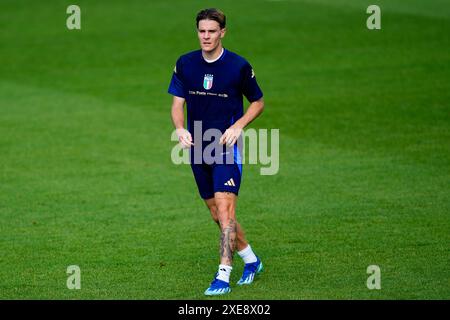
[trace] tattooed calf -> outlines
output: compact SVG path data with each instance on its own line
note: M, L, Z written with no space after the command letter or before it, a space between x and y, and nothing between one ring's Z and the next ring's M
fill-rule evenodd
M236 246L236 237L237 227L235 219L229 219L227 226L222 226L222 230L220 242L220 255L222 264L232 265L233 256Z

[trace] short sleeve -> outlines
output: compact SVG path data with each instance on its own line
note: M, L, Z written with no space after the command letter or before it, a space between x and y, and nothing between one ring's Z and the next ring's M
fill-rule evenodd
M246 63L243 68L241 73L242 79L241 84L242 82L242 92L249 102L253 102L259 100L263 95L263 94L256 80L255 74L253 69L251 65L248 63Z
M170 84L168 89L168 93L173 95L179 97L185 98L184 89L184 87L181 74L182 68L182 64L181 66L180 58L175 65Z

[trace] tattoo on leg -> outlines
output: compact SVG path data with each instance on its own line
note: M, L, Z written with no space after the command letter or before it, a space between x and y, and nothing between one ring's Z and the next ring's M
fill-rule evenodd
M220 251L221 261L224 260L223 263L230 265L232 264L233 254L235 250L236 244L236 233L237 229L236 225L236 221L230 218L228 225L224 228L222 230L220 242Z

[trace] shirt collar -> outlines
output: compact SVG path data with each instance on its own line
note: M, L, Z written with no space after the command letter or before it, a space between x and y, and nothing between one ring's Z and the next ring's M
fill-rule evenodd
M218 61L223 55L225 50L222 46L222 50L220 55L216 58L212 60L209 60L202 56L205 61L205 62L210 63L212 63Z

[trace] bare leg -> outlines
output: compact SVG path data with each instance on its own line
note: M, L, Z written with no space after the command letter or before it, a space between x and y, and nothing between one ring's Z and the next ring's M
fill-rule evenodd
M234 194L225 192L215 192L215 200L217 208L217 214L221 230L220 245L220 264L225 265L231 266L233 261L233 255L236 248L236 236L237 230L235 212L236 197Z
M236 247L238 251L240 251L244 249L248 246L248 242L246 240L244 231L236 219ZM215 198L209 198L211 199L206 199L205 202L210 212L212 219L216 222L220 230L220 225L218 217L217 208L215 200Z

